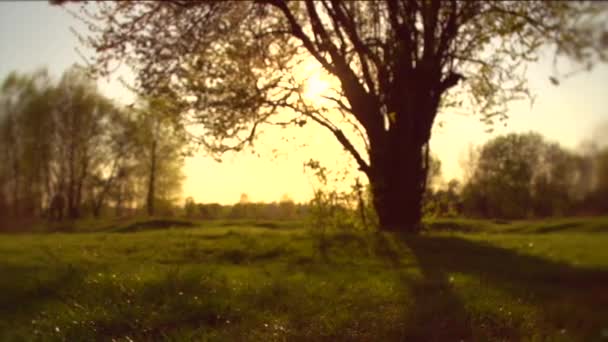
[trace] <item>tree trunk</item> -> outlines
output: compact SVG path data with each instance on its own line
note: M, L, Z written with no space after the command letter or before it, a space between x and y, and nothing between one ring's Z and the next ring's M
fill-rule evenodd
M115 216L117 217L121 217L122 215L123 195L123 187L122 182L119 182L117 196L115 200Z
M156 153L157 143L155 137L152 141L150 166L149 175L148 189L147 198L147 212L149 216L153 216L155 212L154 199L155 199L156 165L157 162L156 157Z
M76 200L75 195L76 179L75 181L76 174L75 165L76 161L75 160L76 156L75 151L75 139L71 135L68 156L68 176L67 193L68 211L67 216L71 219L77 218ZM72 128L72 132L74 131Z
M13 196L13 213L14 217L19 217L21 209L20 206L20 170L18 160L16 155L13 161L13 175L14 179Z
M420 229L422 203L426 174L424 166L423 146L408 146L405 151L399 150L394 147L382 153L391 157L381 159L371 166L370 180L374 201L374 207L377 213L381 230L392 231L398 231L410 233L417 233Z
M429 161L429 143L433 121L437 112L438 102L438 97L424 91L425 82L419 80L411 84L407 83L396 88L387 111L389 114L387 120L385 134L381 137L370 138L370 171L368 175L374 198L374 205L379 219L380 229L384 230L417 233L421 227L420 223L422 216L422 201L426 186ZM411 89L403 93L399 92L400 89Z

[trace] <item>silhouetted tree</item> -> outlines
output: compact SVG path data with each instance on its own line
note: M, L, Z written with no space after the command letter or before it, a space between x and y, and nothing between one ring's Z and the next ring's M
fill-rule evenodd
M599 58L606 61L606 36L598 13L606 8L606 4L597 2L501 1L303 1L262 0L258 1L223 1L101 2L96 10L84 15L93 31L86 41L98 51L96 65L103 73L117 60L127 60L137 73L137 87L147 94L167 96L175 102L182 119L203 125L204 131L199 141L212 152L239 150L253 141L261 124L270 122L274 114L290 109L296 114L287 122L301 125L311 120L328 129L351 155L368 178L372 187L374 205L383 229L416 232L421 214L421 201L425 188L431 130L437 114L450 108L466 106L479 113L487 123L506 118L506 103L527 94L522 64L535 59L541 47L550 45L556 48L556 54L570 57L588 67ZM325 95L326 103L312 103L302 96L302 81L297 76L298 65L313 60L335 79L336 86ZM358 145L345 122L354 124L362 142Z

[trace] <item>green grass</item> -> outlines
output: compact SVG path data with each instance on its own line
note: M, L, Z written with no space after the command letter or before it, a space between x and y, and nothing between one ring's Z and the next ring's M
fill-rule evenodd
M497 222L456 219L427 222L428 231L416 237L380 233L333 231L323 235L305 228L303 222L190 222L182 220L140 220L73 223L65 229L78 232L11 234L0 235L0 341L163 340L268 341L373 341L397 340L418 341L517 341L608 341L608 218L544 221Z

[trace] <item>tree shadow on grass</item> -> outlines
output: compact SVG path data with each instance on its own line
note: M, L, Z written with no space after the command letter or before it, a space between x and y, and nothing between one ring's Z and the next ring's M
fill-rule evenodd
M411 251L417 260L424 279L421 283L414 286L414 307L409 327L415 327L413 331L406 331L407 339L436 341L443 340L470 340L473 336L472 329L480 330L471 320L471 315L463 304L451 285L450 274L459 273L470 275L480 280L480 286L491 286L540 309L543 317L543 326L547 329L560 330L566 328L570 336L583 340L591 340L598 339L606 324L601 317L608 317L608 270L600 270L581 268L536 257L517 253L513 251L456 237L406 236L399 236L400 241ZM520 338L520 334L530 333L520 330L516 327L500 326L484 328L491 331L486 337L511 340Z
M468 315L461 300L451 289L449 277L445 269L434 264L428 259L420 255L417 248L413 248L399 239L394 239L389 235L379 233L374 236L374 248L378 256L386 260L398 270L412 265L408 262L404 263L403 256L411 252L417 262L423 277L421 281L413 281L411 275L401 273L401 283L409 288L406 290L412 294L412 307L403 324L403 328L398 334L398 339L406 341L450 341L469 340L472 334L468 320Z

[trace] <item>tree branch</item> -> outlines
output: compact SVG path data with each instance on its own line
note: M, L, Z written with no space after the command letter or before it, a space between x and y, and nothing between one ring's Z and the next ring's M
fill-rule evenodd
M279 9L284 15L291 27L292 34L296 37L302 42L304 46L309 52L324 68L330 72L335 74L335 69L333 65L322 56L320 52L315 46L311 39L305 34L301 26L297 21L293 14L284 1L280 0L264 0L260 3L267 3Z

